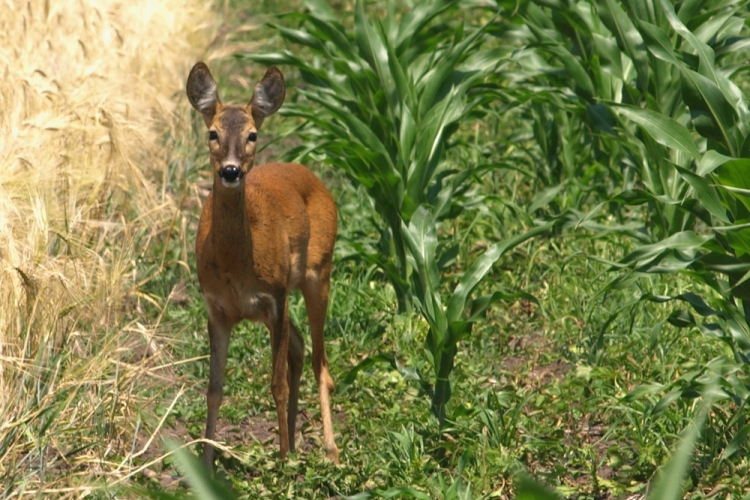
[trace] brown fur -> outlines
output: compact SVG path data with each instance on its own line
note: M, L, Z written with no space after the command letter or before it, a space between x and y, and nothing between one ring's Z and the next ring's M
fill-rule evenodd
M313 344L313 369L319 387L325 444L329 458L338 464L338 450L333 439L329 395L333 388L323 341L323 331L328 300L331 262L337 227L337 211L332 197L321 181L304 166L290 163L272 163L254 167L255 141L247 139L266 117L277 110L284 98L285 88L283 77L276 68L271 68L256 89L248 106L225 106L219 100L215 83L206 65L198 62L188 78L187 91L190 102L201 113L207 125L217 138L209 140L211 163L214 173L214 187L205 204L201 215L196 242L198 276L209 314L208 328L211 350L206 439L213 440L222 391L230 333L233 326L244 319L266 323L271 334L273 373L271 388L278 414L281 458L294 449L294 435L304 350L302 337L289 318L287 298L291 290L300 289L305 299ZM221 170L228 165L239 167L242 177L236 186L222 181ZM213 468L214 448L205 442L203 458L208 467Z

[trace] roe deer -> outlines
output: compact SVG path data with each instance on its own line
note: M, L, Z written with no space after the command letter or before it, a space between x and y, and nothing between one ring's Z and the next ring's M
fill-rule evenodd
M287 297L292 290L300 289L304 297L312 338L313 371L319 388L324 439L328 458L337 464L339 453L333 437L329 397L334 388L324 347L324 324L328 301L332 256L337 228L337 210L332 197L322 182L304 166L291 163L271 163L253 167L258 130L265 119L279 109L285 97L286 87L283 75L272 66L255 88L247 106L225 105L220 101L215 81L206 65L200 61L191 70L185 87L190 103L201 114L208 129L208 141L213 178L213 188L202 210L196 239L197 271L200 285L208 310L208 332L210 344L210 374L207 395L208 412L205 435L207 440L214 440L216 423L223 392L223 383L231 329L242 319L264 322L270 332L272 352L272 374L271 389L278 416L280 455L283 460L295 445L295 426L304 353L303 338L289 317ZM213 471L214 448L206 442L203 449L203 462Z

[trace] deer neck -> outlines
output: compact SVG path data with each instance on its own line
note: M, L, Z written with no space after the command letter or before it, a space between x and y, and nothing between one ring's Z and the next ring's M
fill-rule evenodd
M252 237L248 219L246 193L244 181L237 188L229 188L222 185L221 181L217 179L214 183L212 195L212 238L216 247L222 249L222 253L229 257L249 257L252 246Z

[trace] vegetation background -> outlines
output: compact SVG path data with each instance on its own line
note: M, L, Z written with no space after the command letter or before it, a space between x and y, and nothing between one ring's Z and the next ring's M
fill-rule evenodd
M748 2L615 0L333 2L292 0L248 2L10 1L0 6L0 54L4 77L0 92L0 429L0 495L4 498L167 498L190 496L165 438L196 451L203 431L208 360L205 311L194 274L192 241L202 200L211 187L202 123L190 113L183 89L188 69L198 58L208 61L226 100L247 101L266 64L280 64L291 90L284 109L263 127L261 158L300 160L311 166L332 190L341 212L327 330L327 348L338 389L333 402L342 467L326 462L321 452L319 412L310 368L303 373L299 453L278 463L269 375L270 352L266 330L247 324L234 331L219 429L222 441L218 483L237 498L550 498L524 477L532 476L564 498L743 498L748 494L747 415L749 223L747 67ZM306 323L302 298L294 295L290 310L300 326Z

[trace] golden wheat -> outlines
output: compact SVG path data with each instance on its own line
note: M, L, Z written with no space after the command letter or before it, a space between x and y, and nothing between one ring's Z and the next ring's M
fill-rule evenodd
M133 336L148 335L149 327L122 323L137 293L135 263L148 244L175 221L176 204L161 182L175 154L170 145L189 129L186 108L180 97L187 69L212 36L216 19L205 2L190 0L7 0L0 4L0 282L0 497L42 496L79 497L93 486L92 478L107 482L127 474L119 460L135 425L133 387L144 374L122 360L121 352Z

